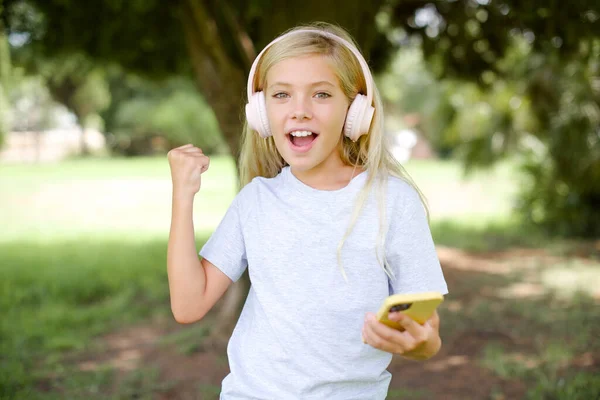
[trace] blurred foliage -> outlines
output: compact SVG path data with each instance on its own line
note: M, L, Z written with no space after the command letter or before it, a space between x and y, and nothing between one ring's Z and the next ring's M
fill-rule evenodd
M11 122L7 127L12 131L20 132L31 131L38 131L56 128L59 124L59 114L57 109L58 105L53 99L41 76L25 76L22 70L17 68L12 72L13 83L8 94L8 104L7 113Z
M92 59L114 61L132 71L157 77L162 77L193 71L185 36L183 20L190 17L207 20L195 22L210 24L204 32L218 35L217 40L211 45L223 47L224 57L234 64L243 65L245 72L251 64L246 47L262 48L276 35L296 24L319 20L335 22L348 28L366 51L374 50L371 59L376 69L384 64L391 46L375 28L375 24L363 24L365 16L374 15L385 1L379 0L368 3L344 0L325 2L318 0L308 0L304 3L276 2L269 0L230 0L226 1L174 0L166 3L153 0L131 1L97 0L89 1L83 6L72 0L3 0L9 12L5 17L11 32L25 35L25 40L35 47L37 54L50 55L84 49ZM218 49L203 48L204 52L214 55ZM249 38L251 42L239 43Z
M10 123L9 104L5 94L4 88L2 84L0 84L0 150L4 143L6 134Z
M593 237L600 235L600 4L593 0L581 0L573 2L525 2L516 0L410 1L393 0L379 21L390 30L390 39L403 44L417 42L427 64L426 81L409 81L415 94L420 89L437 97L423 104L421 127L439 151L461 157L465 162L466 172L480 166L487 166L504 157L516 154L525 173L518 209L527 221L553 234ZM478 85L464 84L463 77ZM421 96L413 96L417 103ZM444 80L436 82L434 76Z
M515 38L513 47L498 64L499 75L493 77L487 87L487 101L478 103L480 107L491 106L494 115L485 121L492 124L486 132L484 122L473 120L470 131L468 124L461 125L459 132L482 131L457 145L463 150L467 168L488 164L493 160L517 153L526 178L522 187L518 209L527 220L553 234L590 237L600 237L600 37L595 40L581 43L579 57L564 59L556 52L539 53L526 40ZM480 111L473 103L471 110ZM498 93L498 87L508 89Z
M453 78L437 79L426 64L420 46L413 44L399 51L388 70L381 78L382 94L392 112L397 113L419 114L418 129L427 138L442 157L455 157L464 160L465 172L474 171L476 167L490 166L504 157L512 155L519 150L518 141L521 135L533 132L538 132L540 128L531 108L531 100L521 92L523 81L515 79L502 79L496 75L485 88L476 83Z
M109 74L109 82L114 99L113 104L103 115L109 135L109 144L114 152L130 155L166 150L187 143L193 143L207 154L226 153L227 149L213 112L194 86L192 81L182 77L156 82L152 82L134 75L125 73L114 67Z
M35 95L26 89L32 85L21 84L18 96L37 105L38 109L33 111L26 107L28 114L49 113L49 107L43 107L39 100L47 99L47 93L51 93L53 99L66 107L75 115L79 125L85 128L92 125L108 133L109 146L113 152L126 155L148 154L158 151L164 151L176 144L192 142L200 146L208 153L222 152L226 150L213 114L189 79L182 78L164 79L153 82L125 71L114 65L94 63L89 57L77 52L63 53L47 58L39 57L32 47L18 46L12 50L21 69L31 76L24 81L35 82L40 95ZM28 116L19 120L28 123L29 129L42 129L51 125L35 122ZM83 153L87 152L82 139ZM13 127L20 131L24 127Z
M85 155L88 151L85 139L86 130L94 125L98 125L99 113L111 103L111 96L104 75L104 70L100 67L96 66L86 57L81 54L74 53L63 55L50 59L35 58L37 62L37 72L45 78L47 86L54 99L67 107L76 117L78 124L81 128L81 153Z
M349 29L364 52L370 55L370 62L375 70L384 65L392 45L377 28L375 23L363 23L375 20L375 16L384 0L375 0L368 2L341 0L328 1L310 0L301 3L252 0L207 1L203 0L174 0L168 3L155 1L131 1L95 0L86 2L84 7L71 0L4 0L8 12L4 17L8 25L10 34L21 39L23 44L42 57L52 57L58 54L83 51L93 60L103 63L115 62L130 72L153 78L193 75L197 86L213 110L221 131L232 154L238 156L242 129L241 111L243 104L247 72L258 50L278 34L294 25L311 22L315 19L337 23Z
M45 78L46 84L55 100L64 105L75 114L81 126L85 126L87 118L104 110L110 103L110 93L105 81L103 69L94 65L88 58L81 54L74 53L47 59L34 56L35 64L30 71Z
M400 42L414 36L419 38L426 58L437 76L451 76L482 80L485 73L500 72L498 61L504 58L513 45L513 38L517 36L525 38L535 53L555 52L562 60L580 59L581 44L591 42L600 35L600 6L596 0L580 0L565 2L536 0L532 1L507 0L388 0L383 7L380 22L385 29L394 31L394 42Z
M520 209L530 222L541 225L555 234L600 237L600 38L593 43L594 58L563 62L557 58L542 61L540 56L528 58L525 73L529 78L526 82L526 91L532 99L532 110L540 125L540 130L531 132L535 139L534 145L523 151L525 161L524 166L529 180L523 188Z
M86 2L85 6L71 1L14 1L4 0L7 11L4 15L10 33L17 35L24 43L31 44L32 52L38 56L49 58L65 53L78 52L83 48L82 44L87 43L87 55L93 60L123 59L124 63L136 70L162 72L167 71L172 72L182 70L178 67L185 58L184 44L180 39L181 30L175 22L175 10L171 7L165 7L154 1L96 1ZM153 62L147 63L150 58Z
M92 62L90 58L79 52L62 53L51 57L42 57L31 48L24 46L13 46L13 56L16 65L19 65L28 76L34 76L43 79L43 84L56 102L66 107L75 117L78 124L81 128L81 150L83 155L88 153L85 140L85 135L88 128L101 128L99 113L111 103L111 95L104 76L104 68ZM18 38L13 40L18 42Z
M404 37L404 46L394 58L390 68L382 78L384 99L393 107L409 113L418 113L420 130L442 156L453 156L462 159L467 173L482 167L489 167L499 160L509 157L516 159L524 173L517 209L526 220L552 234L589 237L600 237L600 36L587 30L584 23L577 47L562 48L563 39L556 36L548 43L538 45L531 35L512 29L501 57L495 57L486 70L477 72L471 81L464 81L464 73L455 69L450 62L442 74L436 72L436 55L430 54L428 64L422 40ZM593 19L600 15L590 10L585 17ZM389 34L392 38L400 34L396 31Z

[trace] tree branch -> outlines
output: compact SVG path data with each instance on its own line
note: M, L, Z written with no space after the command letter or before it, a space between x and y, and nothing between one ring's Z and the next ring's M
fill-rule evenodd
M229 2L220 2L219 6L223 11L224 16L231 32L234 43L244 64L244 70L249 71L254 60L257 54L254 44L247 31L242 28L235 16Z
M219 37L217 25L216 21L209 14L206 8L203 4L201 0L187 0L186 2L189 6L194 23L193 25L198 31L199 38L204 42L202 47L213 61L216 67L220 70L225 71L229 71L234 63L225 53L223 44Z

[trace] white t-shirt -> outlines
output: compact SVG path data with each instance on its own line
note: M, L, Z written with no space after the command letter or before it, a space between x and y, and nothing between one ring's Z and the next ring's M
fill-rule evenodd
M247 267L251 283L250 291L228 346L230 373L223 381L221 399L341 399L385 399L392 375L387 371L392 355L363 343L361 333L366 312L377 312L384 298L390 294L429 291L448 292L422 205L416 191L402 180L390 176L386 204L389 229L385 244L387 259L396 276L392 282L377 261L375 251L379 228L378 200L372 192L342 251L342 262L348 279L346 283L337 262L337 247L348 226L357 195L367 180L367 171L358 175L344 188L332 191L317 190L301 183L286 166L275 178L256 178L238 193L223 219L200 253L234 281L238 280Z

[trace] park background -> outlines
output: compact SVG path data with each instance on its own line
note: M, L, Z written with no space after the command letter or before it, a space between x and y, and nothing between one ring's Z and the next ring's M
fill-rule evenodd
M431 228L451 294L441 309L443 350L427 363L393 358L389 399L597 399L600 392L600 9L596 1L437 0L313 1L226 0L129 1L109 0L0 0L0 399L215 399L228 368L225 347L247 289L247 281L235 285L204 321L179 326L170 315L166 269L166 247L170 222L171 186L166 151L190 141L212 157L195 204L194 219L198 249L218 223L238 190L236 167L247 71L256 53L276 35L300 23L319 20L337 23L350 31L369 60L384 98L388 133L409 173L426 195L431 209Z

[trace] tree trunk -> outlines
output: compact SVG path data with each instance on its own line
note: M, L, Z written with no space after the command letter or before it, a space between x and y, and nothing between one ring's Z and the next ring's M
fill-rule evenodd
M3 22L0 19L0 148L2 148L4 143L4 136L10 129L10 122L5 119L8 115L5 109L8 106L9 88L11 72L11 65L10 52L7 37L4 28Z
M87 145L87 137L86 130L87 130L83 122L80 119L80 135L79 156L84 157L88 156L90 154L89 149Z
M216 33L215 22L208 14L201 1L189 0L183 8L181 15L186 37L186 42L191 58L196 83L213 110L221 130L233 157L236 161L240 153L240 136L243 126L241 110L245 84L244 74L242 69L225 59L224 51L217 48L219 39ZM211 345L224 349L239 314L240 305L245 299L249 286L249 281L246 273L240 280L232 285L219 303L218 315L207 342Z
M245 75L243 69L230 60L226 53L216 28L216 22L200 0L188 0L184 5L181 16L186 38L186 42L192 63L196 83L207 101L211 106L233 157L237 160L240 150L240 137L243 121L241 112L245 86Z
M11 69L11 65L10 50L6 33L5 34L4 25L0 19L0 84L4 89L6 94L8 95L8 88L10 81Z

